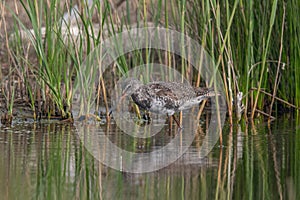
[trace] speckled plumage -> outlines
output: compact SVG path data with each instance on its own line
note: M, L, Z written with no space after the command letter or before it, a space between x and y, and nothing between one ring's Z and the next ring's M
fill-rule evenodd
M161 114L165 114L172 115L176 112L184 110L198 104L203 100L215 95L214 91L209 88L201 88L193 87L183 83L173 82L151 82L147 84L143 84L139 81L135 79L129 79L125 84L124 94L130 95L135 103L141 108L148 111Z

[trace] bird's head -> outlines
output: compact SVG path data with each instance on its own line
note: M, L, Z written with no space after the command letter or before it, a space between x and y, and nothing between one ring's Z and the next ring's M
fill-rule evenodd
M132 95L142 84L142 82L134 78L127 78L127 80L126 78L122 84L123 85L122 89L123 93L122 91L122 97L120 98L124 98L124 97Z

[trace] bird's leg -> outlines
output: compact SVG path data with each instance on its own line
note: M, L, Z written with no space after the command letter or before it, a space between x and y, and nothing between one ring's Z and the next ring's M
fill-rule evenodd
M172 115L173 118L180 129L182 129L182 127L174 115Z
M134 108L136 113L138 117L138 119L141 119L141 115L140 110L138 106L139 105L134 104Z
M146 110L145 109L142 116L143 119L143 123L148 124L152 123L151 122L151 119L150 112Z
M172 131L172 126L171 115L170 117L167 113L168 118L169 132L170 136Z
M147 111L145 111L143 115L143 119L146 121L151 122L151 120L150 113Z

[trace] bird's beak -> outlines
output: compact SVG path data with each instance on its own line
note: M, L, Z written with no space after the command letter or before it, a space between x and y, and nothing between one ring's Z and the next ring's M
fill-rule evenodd
M127 93L125 92L123 92L121 97L120 100L116 106L117 109L121 104L123 100L124 100L127 95ZM112 113L112 109L109 114L110 116Z
M126 91L124 92L123 92L121 97L120 100L123 101L127 95Z

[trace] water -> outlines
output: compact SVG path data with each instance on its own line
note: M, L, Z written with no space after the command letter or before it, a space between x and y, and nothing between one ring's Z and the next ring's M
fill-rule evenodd
M124 173L110 168L99 163L87 150L82 144L73 125L54 122L43 122L39 123L27 122L17 122L11 127L0 127L0 199L151 199L299 199L300 175L300 123L286 115L270 124L258 121L253 124L232 127L226 126L223 130L223 145L217 143L210 154L203 159L199 160L189 158L197 157L204 135L198 134L188 152L181 158L174 163L158 171L141 174ZM116 128L110 128L110 137L116 143L129 145L138 152L149 151L166 145L174 135L165 132L156 138L156 143L142 140L132 141L126 137Z

